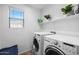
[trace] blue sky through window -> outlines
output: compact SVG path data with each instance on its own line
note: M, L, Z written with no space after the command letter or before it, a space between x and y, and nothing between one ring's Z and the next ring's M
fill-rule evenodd
M14 18L23 19L23 12L15 8L11 8L10 11L10 18Z

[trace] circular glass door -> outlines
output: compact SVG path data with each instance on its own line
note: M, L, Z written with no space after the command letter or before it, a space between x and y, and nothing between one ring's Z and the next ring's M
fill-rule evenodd
M56 47L52 46L54 47L49 47L45 49L45 55L65 55L65 53Z
M36 38L34 38L33 44L35 47L35 51L38 51L39 49L39 44Z

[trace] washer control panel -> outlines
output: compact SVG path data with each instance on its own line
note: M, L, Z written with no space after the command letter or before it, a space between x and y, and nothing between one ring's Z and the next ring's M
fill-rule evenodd
M62 49L66 51L70 54L76 54L76 46L68 43L63 42L62 45Z
M58 45L58 41L54 41L54 45Z
M51 41L51 45L53 45L60 48L62 47L62 42L58 41L54 39L52 40Z
M59 48L60 49L61 49L67 54L76 54L76 46L72 44L67 43L55 40L54 38L51 42L51 45L53 45Z

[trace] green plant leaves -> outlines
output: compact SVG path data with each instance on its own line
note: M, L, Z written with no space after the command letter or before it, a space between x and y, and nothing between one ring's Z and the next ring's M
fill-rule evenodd
M61 11L65 14L70 13L68 12L72 11L73 6L71 5L73 4L70 4L61 9Z

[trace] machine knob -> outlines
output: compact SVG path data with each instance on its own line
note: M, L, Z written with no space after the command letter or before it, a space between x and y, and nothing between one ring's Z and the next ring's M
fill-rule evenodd
M36 34L39 36L40 36L40 34Z
M58 41L56 41L55 40L54 45L58 45Z

